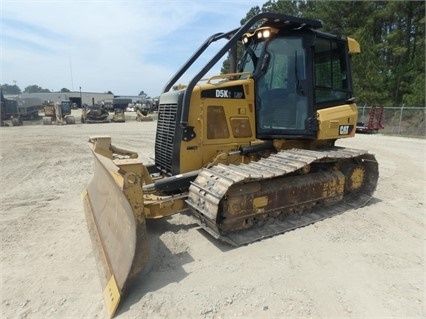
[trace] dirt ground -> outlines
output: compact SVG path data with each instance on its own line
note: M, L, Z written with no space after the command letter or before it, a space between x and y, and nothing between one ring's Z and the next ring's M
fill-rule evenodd
M359 135L353 139L338 141L339 145L370 150L378 159L380 167L379 185L374 198L369 205L291 232L235 249L214 240L198 229L190 216L182 214L149 223L151 240L154 251L151 271L140 278L129 290L117 313L116 318L385 318L426 318L425 301L425 236L425 160L426 140L376 135ZM155 122L138 122L130 120L125 123L93 124L60 126L26 125L19 127L0 128L1 244L1 318L106 318L107 314L84 215L81 193L92 177L92 157L87 141L89 136L110 135L115 145L136 150L145 162L150 162L154 152Z

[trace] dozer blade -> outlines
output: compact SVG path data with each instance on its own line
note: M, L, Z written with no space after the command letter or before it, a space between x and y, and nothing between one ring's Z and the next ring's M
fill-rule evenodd
M139 167L136 159L130 159L123 165L118 165L108 155L108 147L101 147L96 143L105 145L105 138L98 140L92 138L94 159L94 175L86 190L82 194L86 218L104 291L104 297L109 317L113 317L120 301L120 297L131 279L143 270L149 259L149 252L146 229L145 218L143 214L143 200L140 176L135 168ZM123 170L123 166L133 167L133 172Z

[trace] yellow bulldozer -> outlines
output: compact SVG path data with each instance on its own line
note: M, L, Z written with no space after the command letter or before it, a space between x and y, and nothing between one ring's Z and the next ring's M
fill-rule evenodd
M64 100L56 102L49 101L45 101L43 104L44 117L43 118L43 125L50 125L54 122L59 125L66 124L75 124L75 118L71 114L71 102L68 100Z
M94 157L94 176L82 195L88 225L101 273L108 313L113 316L124 290L149 262L149 247L147 242L146 219L155 219L185 211L191 212L198 224L214 237L236 247L286 232L363 205L371 198L378 181L378 164L374 156L366 151L335 146L336 139L354 137L357 123L357 107L354 100L351 67L351 56L361 51L357 41L349 37L331 35L320 31L322 21L272 13L261 13L239 28L209 37L194 54L167 83L159 99L154 163L148 165L141 162L136 152L119 148L112 144L110 137L93 137L89 139ZM222 39L226 43L207 63L183 89L171 90L178 80L212 43ZM231 60L231 73L202 78L226 54L236 52L237 45L242 46L244 51L238 65L235 58Z

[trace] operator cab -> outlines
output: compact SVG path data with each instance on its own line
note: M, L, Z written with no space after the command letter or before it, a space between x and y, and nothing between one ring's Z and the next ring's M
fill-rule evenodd
M242 39L245 49L240 65L240 72L250 72L255 83L256 103L256 123L257 137L261 139L282 138L297 138L304 139L315 138L318 128L316 117L316 110L349 103L352 98L352 84L350 70L347 38L329 35L304 26L287 26L281 25L276 27L264 26L244 35Z

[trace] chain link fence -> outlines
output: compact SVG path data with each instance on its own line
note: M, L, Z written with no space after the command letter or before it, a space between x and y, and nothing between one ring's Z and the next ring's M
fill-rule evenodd
M400 107L384 107L381 122L382 129L378 130L379 133L398 135L418 137L426 137L426 124L425 120L426 114L426 108L422 107L407 107L403 105ZM366 124L369 122L372 106L365 105L363 106L358 106L358 121ZM376 117L377 119L379 107L376 107Z

